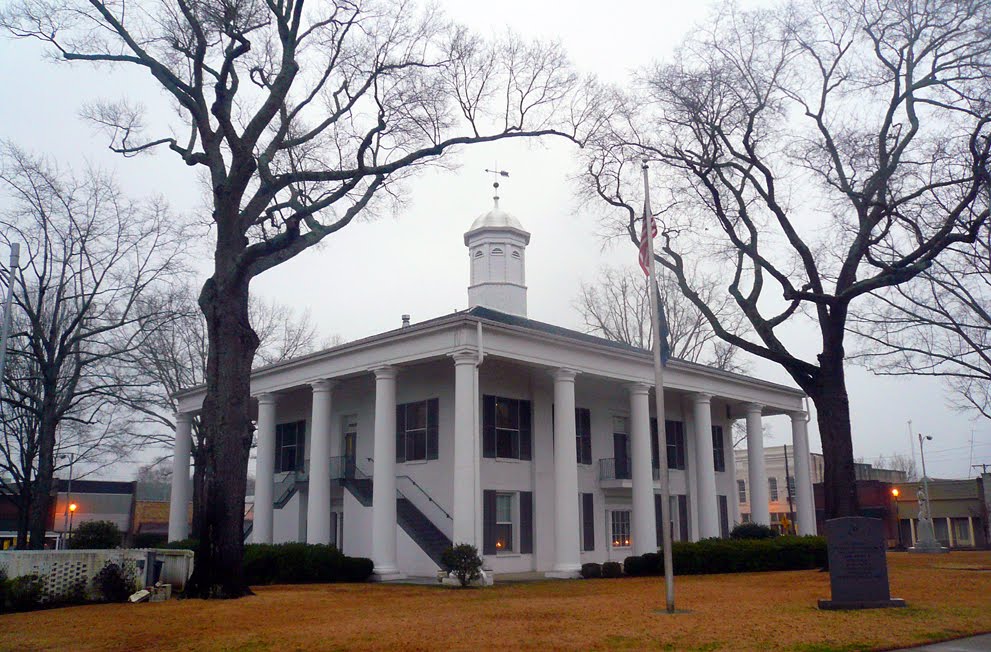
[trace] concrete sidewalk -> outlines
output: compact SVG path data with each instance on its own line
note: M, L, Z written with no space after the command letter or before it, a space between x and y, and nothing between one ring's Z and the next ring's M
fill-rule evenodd
M991 633L977 636L964 638L945 642L926 645L920 647L906 648L893 652L987 652L991 651Z

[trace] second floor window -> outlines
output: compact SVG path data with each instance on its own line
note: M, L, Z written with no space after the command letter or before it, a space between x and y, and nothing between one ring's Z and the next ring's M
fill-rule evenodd
M288 422L276 425L276 450L275 473L298 471L304 470L304 454L306 425L305 421Z
M531 405L530 401L485 395L483 399L483 457L526 460L532 460L531 417Z
M585 408L576 408L576 438L577 460L578 464L592 464L591 443L590 409Z
M744 480L737 480L738 496L738 503L742 504L747 502L746 488L746 484Z
M397 405L396 412L396 462L402 462L438 459L438 440L439 400L435 398L426 400Z
M712 439L714 462L714 472L725 472L725 452L723 432L722 426L712 426Z
M769 498L770 502L774 502L779 500L778 492L777 479L775 478L768 478Z

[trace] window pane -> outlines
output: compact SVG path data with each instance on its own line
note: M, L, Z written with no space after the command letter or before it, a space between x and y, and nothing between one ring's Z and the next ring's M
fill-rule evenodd
M512 523L512 494L498 494L496 498L496 519L497 523Z
M518 432L513 430L500 429L496 431L496 456L502 458L519 459L518 442Z
M776 478L768 478L769 492L769 499L772 501L778 501L778 491Z
M744 480L737 480L738 490L738 497L739 503L746 503L746 485Z
M427 427L427 405L426 401L408 404L406 414L406 426L407 430L424 429Z
M519 425L519 401L512 399L497 398L495 407L496 415L496 428L518 429Z
M612 519L611 527L612 531L612 543L613 547L623 547L631 545L630 532L630 521L631 511L611 511Z
M513 543L513 526L510 522L509 524L496 524L496 547L498 552L512 552L514 548Z
M407 431L407 460L426 460L426 430L415 430L413 431Z

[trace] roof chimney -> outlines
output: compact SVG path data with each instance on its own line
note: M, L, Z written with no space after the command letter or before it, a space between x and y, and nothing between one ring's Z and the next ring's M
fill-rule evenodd
M402 317L402 328L409 328L410 326L410 315L408 314L403 314Z

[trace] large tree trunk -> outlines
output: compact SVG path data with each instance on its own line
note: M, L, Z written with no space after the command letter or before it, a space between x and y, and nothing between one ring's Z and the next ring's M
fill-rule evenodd
M31 494L31 500L28 516L29 548L39 550L44 548L45 537L52 507L51 498L54 486L54 456L57 422L51 415L55 409L48 409L47 402L43 409L44 413L39 424L38 459L38 468ZM46 393L46 397L55 393Z
M856 489L849 403L842 357L837 360L823 364L815 386L809 393L817 411L817 418L824 459L824 505L826 518L832 518L857 515L859 511Z
M244 509L247 468L253 432L250 416L250 375L253 358L259 342L248 318L248 279L236 272L235 259L244 246L224 249L223 237L219 236L215 275L204 285L199 301L206 319L209 343L205 396L200 426L204 431L202 503L197 511L199 521L193 526L199 538L194 570L187 591L190 596L206 598L234 598L251 594L242 570Z
M199 540L199 527L204 517L203 512L205 485L205 480L206 458L201 439L197 436L192 453L194 466L193 475L193 503L192 526L190 536L192 539Z

